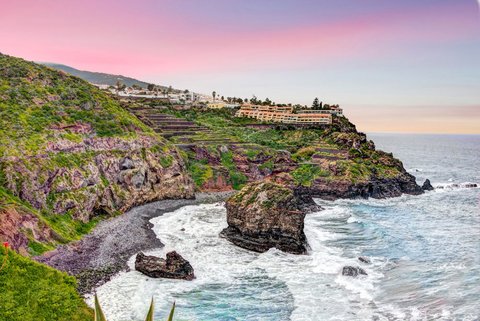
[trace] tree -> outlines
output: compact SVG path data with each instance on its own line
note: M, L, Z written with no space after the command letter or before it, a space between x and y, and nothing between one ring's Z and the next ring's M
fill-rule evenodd
M319 110L320 108L320 106L319 99L316 97L313 102L312 105L312 109L315 110Z
M155 85L153 84L148 84L147 87L148 91L153 91L155 87Z
M188 88L187 90L186 88L184 91L185 94L188 94L189 92Z
M217 94L216 91L213 91L212 94L213 99L215 102L216 94Z
M263 104L264 105L270 106L272 103L270 99L268 98L266 98Z
M221 96L221 100L224 101L225 100L224 96Z
M117 92L121 90L122 84L123 83L119 80L117 80L116 84Z

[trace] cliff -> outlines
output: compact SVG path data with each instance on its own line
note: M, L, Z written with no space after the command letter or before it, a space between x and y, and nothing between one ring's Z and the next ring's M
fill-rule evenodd
M133 206L151 201L168 198L194 198L193 183L176 148L120 106L118 102L95 87L80 79L55 70L16 58L0 54L0 221L9 223L0 228L2 240L11 242L15 248L35 254L50 248L56 244L70 241L89 231L100 218L122 213ZM4 226L9 226L7 232Z
M177 135L169 139L182 147L182 155L187 163L187 167L195 182L197 190L204 191L239 189L247 183L257 181L279 173L289 173L297 184L304 186L314 196L328 199L365 197L382 198L399 196L403 193L416 195L424 192L415 181L415 177L406 172L402 163L391 154L376 149L374 143L368 140L365 134L357 131L355 126L344 117L333 117L333 125L307 126L291 126L275 124L263 124L251 119L234 117L234 110L175 110L166 106L162 111L204 127L211 131L207 136L204 131L195 134Z
M267 180L247 185L239 192L227 200L225 206L227 210L227 220L228 226L220 234L236 245L257 252L264 252L273 247L283 251L295 254L305 254L308 246L304 230L304 220L306 212L304 206L304 200L295 193L295 189L273 181Z

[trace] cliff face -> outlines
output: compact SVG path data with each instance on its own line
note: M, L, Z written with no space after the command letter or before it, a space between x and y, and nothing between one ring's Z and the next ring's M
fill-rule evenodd
M79 79L51 69L8 56L0 55L0 182L1 196L4 203L13 198L24 208L28 208L29 214L18 210L19 206L5 208L1 211L0 220L7 221L17 236L10 236L0 231L5 241L22 244L14 247L35 251L31 245L41 241L47 247L58 241L62 242L75 239L90 229L99 218L123 212L135 205L166 198L194 198L193 183L176 148L119 106L117 102L93 86ZM56 237L46 237L50 230ZM15 242L21 235L24 241Z
M228 111L176 111L177 115L184 117L190 121L195 121L233 142L214 144L210 143L202 145L201 139L196 140L196 144L188 145L182 154L187 163L188 169L195 181L197 189L202 191L238 189L248 182L254 182L281 173L289 173L298 185L304 186L314 196L327 199L365 197L381 198L399 196L403 193L417 195L423 192L413 176L406 172L402 163L391 154L376 149L374 143L368 140L365 134L358 132L353 124L343 117L334 117L332 126L322 126L297 128L286 126L270 125L244 126L254 120L234 118Z
M293 189L272 181L267 180L261 182L253 183L246 186L238 193L229 199L226 203L228 227L222 231L221 235L236 245L257 252L264 252L273 247L294 254L304 254L307 250L307 241L303 230L305 213L303 200L297 196Z

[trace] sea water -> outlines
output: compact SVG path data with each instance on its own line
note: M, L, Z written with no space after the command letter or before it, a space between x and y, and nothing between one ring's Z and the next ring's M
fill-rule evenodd
M121 273L97 290L108 319L113 321L142 320L146 314L151 296L156 300L156 319L165 320L172 303L176 302L175 320L207 321L212 320L272 321L295 320L480 320L480 215L479 204L480 188L464 188L466 183L480 183L480 136L418 135L369 135L380 149L394 153L419 182L429 178L437 189L420 196L404 196L383 200L341 200L332 202L317 200L326 210L307 215L305 222L305 232L311 248L308 255L292 255L273 249L260 255L237 247L217 235L226 226L226 212L222 203L186 207L153 219L154 230L166 247L146 253L164 257L167 251L175 250L190 262L195 270L196 280L188 281L149 278L133 270L134 256L128 261L132 271ZM368 275L355 278L341 275L341 269L347 265L362 267ZM359 256L369 257L371 265L358 261Z

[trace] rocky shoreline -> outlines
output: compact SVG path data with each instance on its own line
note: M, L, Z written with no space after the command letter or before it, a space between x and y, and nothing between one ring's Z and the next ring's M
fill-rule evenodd
M141 251L146 251L164 246L156 236L152 229L151 219L185 206L223 201L236 192L217 192L215 193L198 193L194 199L163 200L136 207L121 215L99 223L92 232L79 241L66 245L61 246L56 249L41 256L35 257L36 260L59 270L64 271L76 277L78 281L78 291L82 294L90 293L97 287L111 279L115 274L123 270L128 270L127 263L130 257Z

